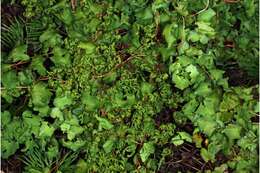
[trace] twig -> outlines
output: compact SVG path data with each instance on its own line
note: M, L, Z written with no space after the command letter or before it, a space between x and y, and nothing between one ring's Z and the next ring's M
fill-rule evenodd
M20 86L13 88L9 88L1 87L1 90L12 89L29 89L31 87L25 86Z
M17 114L25 105L28 99L27 95L24 100L22 105L16 109L18 110L15 111L15 115L17 115Z
M180 163L183 164L185 166L189 167L197 171L201 171L195 167L191 165L189 165L185 163Z
M72 10L75 11L77 2L77 0L71 0L71 2Z
M182 46L185 40L185 33L184 35L185 31L185 19L186 18L182 17L183 24L182 28L182 32L181 43L178 44L178 47Z
M49 77L47 76L42 76L44 77L40 77L37 79L41 81L48 80L49 80Z
M120 68L127 63L133 59L141 56L142 58L143 56L144 55L140 55L138 56L132 56L127 59L121 63L120 63L116 65L114 65L116 66L112 68L112 70L104 74L96 76L93 77L95 78L102 78L110 74L116 70L116 69Z
M29 63L28 61L20 61L16 63L11 65L11 67L16 67L16 66Z
M209 0L208 0L206 5L205 8L194 14L191 16L195 16L207 10L209 6Z
M241 0L224 0L225 3L237 3Z
M192 157L195 161L201 165L205 164L203 163L195 157Z
M165 162L165 164L170 164L171 165L182 162L183 160L182 159L174 162L168 161L170 162Z

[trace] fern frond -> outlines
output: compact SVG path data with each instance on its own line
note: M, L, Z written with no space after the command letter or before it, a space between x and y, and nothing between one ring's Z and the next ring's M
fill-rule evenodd
M15 46L26 43L33 51L38 51L41 47L41 45L39 39L40 35L44 32L44 27L40 20L35 19L30 21L24 21L22 18L14 17L10 23L9 25L4 23L1 24L2 33L1 38L1 42L2 46L8 49L13 49Z
M26 23L25 27L26 31L26 41L28 46L29 44L31 48L32 47L34 51L38 51L41 47L41 45L39 41L39 38L41 34L42 34L44 30L44 26L42 25L41 21L37 20L33 20L31 21Z
M77 153L68 152L64 155L61 151L55 158L50 158L46 152L37 147L32 149L26 153L26 156L21 159L26 166L25 165L25 170L27 171L32 170L36 170L40 172L43 172L47 170L50 172L56 171L60 170L58 171L64 172L64 173L73 171L73 168L72 163L76 160L78 155Z
M12 20L14 21L10 21L11 24L9 25L2 23L1 26L2 31L1 38L1 44L5 47L10 49L16 46L17 45L22 44L24 41L24 21L20 18L16 18L16 17Z
M73 169L72 163L77 159L78 155L78 153L72 153L70 152L66 154L60 162L60 166L61 165L59 169L60 171L65 173L67 172L71 172Z
M39 171L42 171L47 169L51 170L50 169L54 162L52 161L54 160L49 159L45 152L41 152L38 148L35 148L27 152L26 156L22 158L23 163L26 165L25 169L27 170L31 170L31 169Z

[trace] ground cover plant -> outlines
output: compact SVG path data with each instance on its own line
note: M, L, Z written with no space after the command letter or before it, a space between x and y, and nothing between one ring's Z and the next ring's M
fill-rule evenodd
M259 18L258 0L105 0L1 0L1 7L1 163L3 172L50 173L82 173L145 172L172 173L176 172L251 173L257 172L259 167L258 138L259 133L258 122L259 104L258 100L259 30L258 22Z

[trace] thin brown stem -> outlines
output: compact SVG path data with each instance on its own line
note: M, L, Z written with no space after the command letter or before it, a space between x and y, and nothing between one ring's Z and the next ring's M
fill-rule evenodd
M237 3L241 1L239 0L224 0L225 3L231 3L229 4L233 3Z
M31 87L27 86L20 86L16 87L11 89L29 89ZM1 87L1 90L5 90L10 88Z
M209 6L209 0L208 0L206 5L205 8L194 14L191 16L195 16L207 10Z
M77 0L71 0L71 6L73 11L75 11L77 3Z
M114 66L111 71L108 72L94 77L95 78L102 78L107 76L116 70L120 68L124 65L126 64L133 59L141 56L142 57L145 55L141 55L135 56L134 55L130 57L124 61Z
M193 166L185 163L180 163L183 164L185 166L189 167L197 171L201 171L200 170Z

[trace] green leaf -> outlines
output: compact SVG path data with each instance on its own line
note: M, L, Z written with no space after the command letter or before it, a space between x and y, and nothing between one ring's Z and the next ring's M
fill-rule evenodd
M81 159L77 162L76 169L76 173L86 173L88 169L88 164L82 159Z
M169 5L169 3L162 0L155 0L152 5L152 10L155 11L159 9L166 9Z
M96 15L100 13L102 13L102 6L98 4L92 3L91 4L90 2L89 7L91 11L92 12Z
M47 74L47 70L45 68L43 64L44 64L44 58L41 56L35 56L37 57L33 57L32 60L31 65L33 70L37 71L38 74L42 76L46 75Z
M32 89L31 95L32 99L32 103L33 103L35 109L38 110L38 108L47 107L49 103L51 96L51 92L45 87L47 86L42 83L37 83L39 84L35 84Z
M151 84L147 83L142 83L141 88L142 93L145 94L150 94L152 92L153 88L153 86Z
M15 86L18 86L19 82L18 77L17 78L16 72L12 71L7 71L9 72L3 73L5 74L0 77L2 77L1 81L4 87L8 89L12 89L17 87Z
M49 29L47 30L41 35L39 39L41 43L45 43L46 46L51 47L55 47L56 45L60 45L62 43L62 39L61 34L60 36L57 32L56 34L56 31L52 29Z
M210 21L216 14L216 13L213 9L209 8L209 9L204 11L198 15L198 21L209 22L210 22Z
M89 28L88 28L91 33L97 32L96 31L101 22L98 18L94 18L90 21L89 26Z
M62 11L64 12L61 14L61 19L66 25L70 25L72 23L73 19L72 13L70 9L71 8L66 8Z
M205 35L201 35L200 39L200 43L205 44L203 45L207 44L210 39L209 37Z
M203 56L199 56L198 60L196 62L202 66L206 67L208 69L213 69L214 67L214 56L212 55L201 55Z
M217 123L212 119L204 117L205 118L201 118L197 120L199 128L203 131L206 135L211 136L212 134L215 130L217 126Z
M103 118L96 116L96 117L99 122L99 127L104 129L108 130L112 128L113 128L113 123L112 125L109 121L104 118Z
M38 136L40 132L40 128L42 121L42 119L38 116L33 115L31 111L25 111L25 113L24 111L22 115L23 117L24 123L28 125L28 129L29 127L30 129L35 136Z
M153 17L153 13L151 8L149 7L146 8L138 11L135 16L136 16L137 22L141 24L147 24L151 22L152 22Z
M71 125L70 130L67 131L68 136L68 140L73 140L76 136L77 135L81 134L82 132L83 134L84 128L80 127L82 126L76 125L78 126L72 126Z
M203 97L205 98L203 102L201 102L199 107L198 108L196 112L197 114L209 117L214 115L217 110L216 107L217 109L218 102L217 98L212 97L212 95L208 95L207 97Z
M115 72L113 72L108 75L104 77L104 81L107 83L111 83L115 81L117 77L117 73Z
M173 55L175 51L174 48L170 48L160 47L159 50L161 54L162 58L163 56L163 61L166 62L169 58L169 56L170 58L172 54Z
M48 125L48 122L42 122L42 124L40 128L40 130L39 137L46 138L50 138L53 134L55 129L54 128L54 127Z
M189 33L188 40L191 40L193 42L198 42L199 41L201 37L197 32L193 31L192 31Z
M86 141L81 140L73 141L75 142L71 141L64 141L62 138L62 142L63 146L64 146L72 150L72 151L76 151L82 147L86 144Z
M232 93L225 93L223 96L223 100L220 105L220 111L224 111L223 112L228 110L232 110L233 109L240 104L239 98L237 97L238 96Z
M242 127L234 124L229 124L224 130L224 132L228 137L230 140L239 139L240 139L241 128Z
M190 47L190 46L187 41L183 41L180 45L179 43L178 50L179 54L181 55L185 53Z
M153 18L153 14L151 8L146 8L145 10L141 10L140 12L136 14L137 18L139 18L143 20L148 20Z
M75 117L73 117L69 120L67 120L63 122L60 126L61 130L66 133L67 133L68 139L69 140L73 140L76 136L77 135L81 134L82 132L83 134L84 129L83 127L79 125L78 119Z
M200 153L202 157L204 161L205 159L205 163L206 162L213 160L214 160L214 158L215 156L206 149L204 148L202 148L200 152Z
M140 155L142 162L144 162L148 159L150 155L154 153L155 151L154 143L150 142L146 142L148 143L144 143L142 149L140 151Z
M251 151L255 151L255 148L256 150L258 144L257 143L258 138L257 137L255 134L250 131L251 132L249 132L244 136L238 140L238 146L242 148L243 149L247 149Z
M176 136L171 139L171 142L176 146L182 145L184 142L184 140L180 138L182 137L179 135Z
M104 149L106 153L110 153L112 151L114 144L115 141L112 139L110 139L106 141L103 145L103 149Z
M178 132L178 134L181 138L182 139L188 142L192 143L192 136L186 132Z
M194 94L201 96L204 96L205 97L212 92L212 90L209 83L208 82L204 82L200 84L197 89L196 89Z
M217 167L216 166L213 173L221 173L229 171L228 170L228 165L227 164L223 164L221 165Z
M255 104L254 109L255 114L256 113L259 113L260 107L260 102L259 101Z
M182 56L178 58L178 61L170 65L169 70L172 74L173 72L172 80L175 84L176 87L182 90L186 88L195 82L199 74L198 70L196 66L192 64L192 60L189 58L185 56Z
M83 93L83 95L81 99L83 104L85 104L87 109L90 111L93 111L97 110L100 105L99 101L95 96L91 96L86 93Z
M179 76L174 74L172 77L173 82L174 82L176 87L182 90L183 90L188 87L190 83L189 80L184 78L185 77Z
M80 48L84 49L86 54L93 54L95 51L96 47L93 43L89 42L80 42L78 46Z
M2 139L1 142L1 158L7 159L10 156L14 154L15 154L16 150L19 149L19 143L18 143L14 141L10 141Z
M172 47L173 44L176 43L178 36L178 27L175 23L175 25L171 24L172 25L167 24L169 25L166 25L163 31L163 35L168 45L168 48Z
M189 76L190 74L191 81L195 81L197 76L199 75L199 73L196 66L195 66L191 64L190 65L186 67L186 71L190 73Z
M194 142L197 148L201 148L202 146L203 138L201 134L199 133L193 133L192 141Z
M32 84L33 80L33 76L31 71L29 70L24 70L19 72L18 73L18 79L21 85L27 86L28 85Z
M30 58L27 54L27 45L20 45L18 46L12 50L12 51L9 56L9 58L10 58L14 61L12 62L22 61L26 61L30 59Z
M11 115L9 111L3 111L5 112L1 112L1 122L3 126L9 125L8 124L11 120Z
M257 5L255 5L255 0L246 0L248 1L243 1L246 11L246 14L249 16L247 17L252 17L255 13Z
M198 25L197 31L202 34L205 34L212 37L213 36L215 35L215 31L214 28L211 27L209 23L203 22L196 22L197 27Z
M67 106L71 105L72 103L72 98L71 97L66 95L67 96L60 97L56 97L54 100L54 104L57 108L62 109L63 109Z
M192 116L194 113L199 104L199 102L195 99L190 99L192 100L188 100L190 101L184 105L182 109L183 112L186 116L191 117L192 117Z
M212 69L211 68L210 73L213 79L217 81L222 79L223 77L224 71L217 69Z
M175 135L175 137L171 139L171 141L174 145L178 146L184 143L184 141L186 141L192 143L192 139L191 135L185 132L179 132L178 132L176 137Z
M63 115L63 114L60 110L60 109L56 107L52 109L51 114L50 114L52 118L55 118L53 119L57 118L61 121L63 121L64 120Z
M53 57L51 57L51 60L54 62L55 66L60 67L66 67L70 66L71 62L69 53L66 50L59 47L54 47L53 52Z

